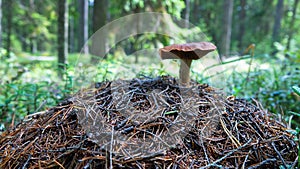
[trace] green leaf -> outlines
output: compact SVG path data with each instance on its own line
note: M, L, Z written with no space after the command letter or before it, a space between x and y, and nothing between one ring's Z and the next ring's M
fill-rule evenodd
M176 111L171 111L163 113L166 115L175 114L179 112L175 110Z
M293 91L298 95L300 96L300 88L297 86L292 86Z
M289 111L289 113L294 115L300 117L300 113L292 112L294 111Z
M286 129L287 132L293 135L297 136L298 134L297 130L288 129L287 131Z

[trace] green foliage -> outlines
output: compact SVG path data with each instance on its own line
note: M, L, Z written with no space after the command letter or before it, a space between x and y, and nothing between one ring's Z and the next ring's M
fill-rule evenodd
M14 53L25 52L31 52L45 51L53 53L56 51L56 45L57 31L57 5L56 1L43 0L43 1L19 0L10 2L13 3L11 12L5 10L5 3L10 1L3 2L3 17L2 21L3 29L3 39L7 38L7 32L6 28L7 22L5 18L8 13L12 13L12 49ZM255 0L251 1L246 1L245 8L245 18L241 19L240 15L242 8L241 1L234 1L232 24L232 38L231 49L236 52L240 52L250 44L254 42L257 46L257 53L268 53L273 52L272 32L274 23L274 15L276 8L276 1L270 0ZM150 0L146 1L134 0L126 0L122 1L116 0L110 0L107 14L109 17L107 22L114 20L126 15L141 12L166 12L178 18L185 18L185 0ZM221 28L222 24L222 16L224 11L223 6L223 1L190 0L190 9L189 13L191 22L200 28L215 44L219 45L222 32ZM300 25L299 18L299 4L294 25L290 25L293 16L294 0L285 1L280 35L282 40L278 43L286 44L289 32L293 32L291 43L295 46L296 42L300 41L299 30L295 29ZM71 46L70 51L79 51L77 36L80 32L78 27L79 23L78 19L80 15L78 8L78 1L73 1L69 0L69 13L70 35L73 34L70 41ZM89 10L93 11L93 4L91 0L89 3ZM162 44L167 44L163 42L167 38L157 38ZM241 24L246 28L242 34L240 33ZM143 39L147 39L147 36L139 36ZM90 21L94 18L90 15ZM90 30L89 35L94 33ZM6 41L3 41L3 45L5 46ZM92 24L88 25L91 29Z
M8 13L12 13L12 24L13 26L11 31L12 33L11 40L12 38L12 48L15 53L23 51L24 52L33 52L46 50L53 51L55 50L55 46L51 45L56 42L56 24L54 24L56 21L56 5L55 1L37 1L23 0L21 1L5 1L8 3L12 3L12 10L10 11L5 10L6 4L7 3L3 2L4 6L3 15L4 18ZM7 31L5 26L3 31L3 38L7 38ZM2 19L2 25L6 25L6 19ZM6 41L3 41L4 46L6 45Z
M229 88L228 92L238 97L242 97L246 98L250 100L253 98L261 102L265 108L273 113L278 114L284 113L285 117L290 117L289 111L300 112L299 101L292 93L297 91L297 85L299 85L300 77L300 71L297 64L296 64L291 61L287 61L283 64L279 64L278 61L270 58L267 58L271 67L267 69L257 68L253 68L249 75L249 80L247 80L245 73L241 72L232 72L231 76L228 78L227 85ZM299 121L296 119L292 121L292 125L298 126L300 125Z
M144 77L144 76L148 77L152 77L163 76L168 75L168 74L165 69L162 63L161 62L158 66L156 65L152 65L148 67L147 68L142 70L137 73L137 77Z
M300 96L300 88L297 86L292 86L293 91L299 96Z
M145 76L152 77L167 75L164 65L155 63L151 65L147 57L141 57L140 64L133 64L133 60L127 60L135 56L125 57L117 57L110 55L105 59L101 60L96 66L89 65L88 59L78 58L78 54L73 54L69 56L69 63L61 81L56 74L56 66L55 62L25 62L19 64L17 59L13 57L9 60L6 60L0 64L1 69L0 74L2 77L0 85L0 105L2 124L7 124L11 122L13 116L15 116L17 121L26 115L37 111L41 111L58 103L58 102L72 94L81 87L88 87L91 83L108 80L114 80L118 78L131 78L135 76L141 77ZM226 82L227 92L236 96L246 98L250 100L253 98L261 102L264 107L275 114L284 114L284 119L288 120L291 115L295 116L292 121L292 126L299 126L298 122L300 109L299 104L299 97L295 97L294 93L299 94L300 71L298 67L297 57L297 53L289 52L294 60L281 61L270 56L266 55L254 55L255 63L264 63L268 61L269 68L264 68L253 66L252 67L247 81L247 72L235 71L229 74ZM192 70L192 78L202 83L210 83L210 79L219 75L213 75L207 76ZM249 56L245 56L234 61L223 62L224 65L241 61L251 58ZM81 81L88 84L76 84ZM80 61L86 64L78 63ZM147 67L143 66L147 63Z
M24 116L40 111L46 110L46 109L56 105L71 94L73 90L73 80L70 74L70 70L68 66L66 67L68 68L64 73L62 82L55 74L56 70L52 68L57 66L53 63L33 62L29 64L22 65L15 60L13 56L10 60L6 59L6 60L0 63L0 76L4 77L0 81L0 128L7 127L12 121L17 122L24 118Z
M17 122L26 115L39 111L40 111L55 105L63 98L61 89L57 88L55 83L51 83L44 81L39 82L34 84L30 83L23 83L20 81L13 81L15 82L1 84L0 95L0 110L1 122L6 124L12 121L12 117L15 116Z
M134 0L120 1L116 0L112 0L111 2L110 0L110 12L114 19L115 18L119 17L120 15L129 14L133 12L166 12L170 14L179 18L181 15L181 11L185 8L185 4L183 0L163 0L165 1L159 0L152 0L146 1Z

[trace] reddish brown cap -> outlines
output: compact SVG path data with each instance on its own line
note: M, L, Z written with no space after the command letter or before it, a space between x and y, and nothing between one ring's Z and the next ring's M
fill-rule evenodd
M177 58L185 59L189 59L196 60L201 58L210 52L216 50L216 46L213 44L209 42L193 42L195 43L180 44L176 44L168 46L165 47L160 49L159 52L162 59L179 59Z

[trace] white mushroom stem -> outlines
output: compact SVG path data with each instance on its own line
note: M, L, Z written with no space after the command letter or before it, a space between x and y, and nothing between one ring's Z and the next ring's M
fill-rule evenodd
M180 81L181 85L185 86L189 86L190 78L190 68L192 60L190 59L181 59L179 74Z

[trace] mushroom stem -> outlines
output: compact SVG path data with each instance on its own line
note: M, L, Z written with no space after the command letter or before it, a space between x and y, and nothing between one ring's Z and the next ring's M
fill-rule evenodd
M164 47L159 50L159 53L162 59L180 59L181 62L180 67L179 74L180 80L180 84L187 87L189 86L190 78L189 73L190 75L190 68L192 60L196 60L201 58L210 52L216 50L216 46L209 42L197 42L193 43L181 44L176 44Z
M193 59L181 59L179 74L180 79L180 83L185 86L189 86L190 78L190 68L192 60Z

